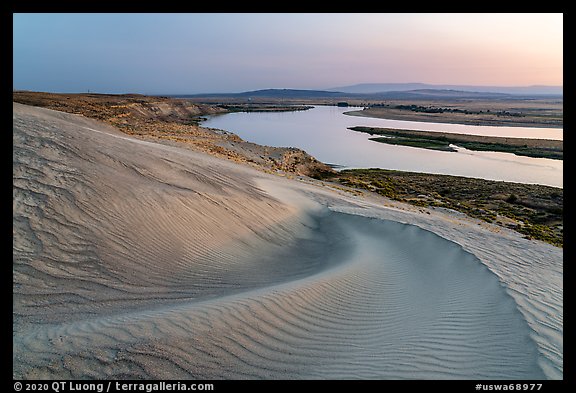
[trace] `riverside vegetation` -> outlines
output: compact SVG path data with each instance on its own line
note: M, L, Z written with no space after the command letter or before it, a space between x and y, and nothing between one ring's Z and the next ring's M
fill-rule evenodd
M340 183L345 186L371 191L391 199L423 207L435 207L451 209L482 220L515 230L530 239L538 239L563 248L563 189L540 185L494 181L456 176L397 171L371 168L373 169L350 169L330 174L326 173L317 177L323 180Z
M451 133L384 128L356 126L348 128L354 131L382 136L369 139L377 142L436 150L447 151L457 151L452 145L456 145L470 150L481 151L488 151L512 153L518 155L538 158L563 159L563 140L551 140L524 138L494 137Z

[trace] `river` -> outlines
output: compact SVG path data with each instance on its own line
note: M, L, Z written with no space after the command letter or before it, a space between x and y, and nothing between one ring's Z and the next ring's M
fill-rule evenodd
M288 112L240 112L211 116L202 126L226 130L235 133L245 140L263 145L301 148L322 162L345 168L379 168L452 175L524 183L540 184L563 188L563 161L540 158L521 157L510 153L480 152L459 148L457 152L446 152L380 143L369 140L370 135L349 130L348 127L357 126L382 127L462 133L480 135L536 138L545 139L563 139L563 130L554 128L510 127L478 126L379 119L345 115L344 112L363 109L352 107L316 106L311 110Z

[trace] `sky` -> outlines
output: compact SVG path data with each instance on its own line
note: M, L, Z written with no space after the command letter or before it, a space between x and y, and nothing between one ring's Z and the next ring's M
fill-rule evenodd
M563 85L563 15L550 13L460 14L389 14L333 13L321 14L243 13L189 14L97 14L15 13L13 17L13 89L35 91L164 94L185 94L238 92L270 88L323 89L360 83L405 83L412 82L491 86Z

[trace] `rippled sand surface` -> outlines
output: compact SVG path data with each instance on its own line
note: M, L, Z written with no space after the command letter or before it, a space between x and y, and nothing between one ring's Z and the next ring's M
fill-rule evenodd
M13 346L13 378L295 379L346 378L433 379L562 379L562 250L542 243L525 240L514 233L492 230L454 215L388 207L321 186L273 176L203 154L131 138L104 124L78 116L13 104Z

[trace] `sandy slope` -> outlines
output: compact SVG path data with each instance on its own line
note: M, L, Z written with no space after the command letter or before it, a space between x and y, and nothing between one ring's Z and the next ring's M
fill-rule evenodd
M268 175L233 163L180 148L134 139L96 121L68 114L14 104L13 131L13 231L13 317L14 378L271 378L516 379L562 378L562 250L443 212L421 213L412 208L383 207L381 202L346 195L329 188Z

